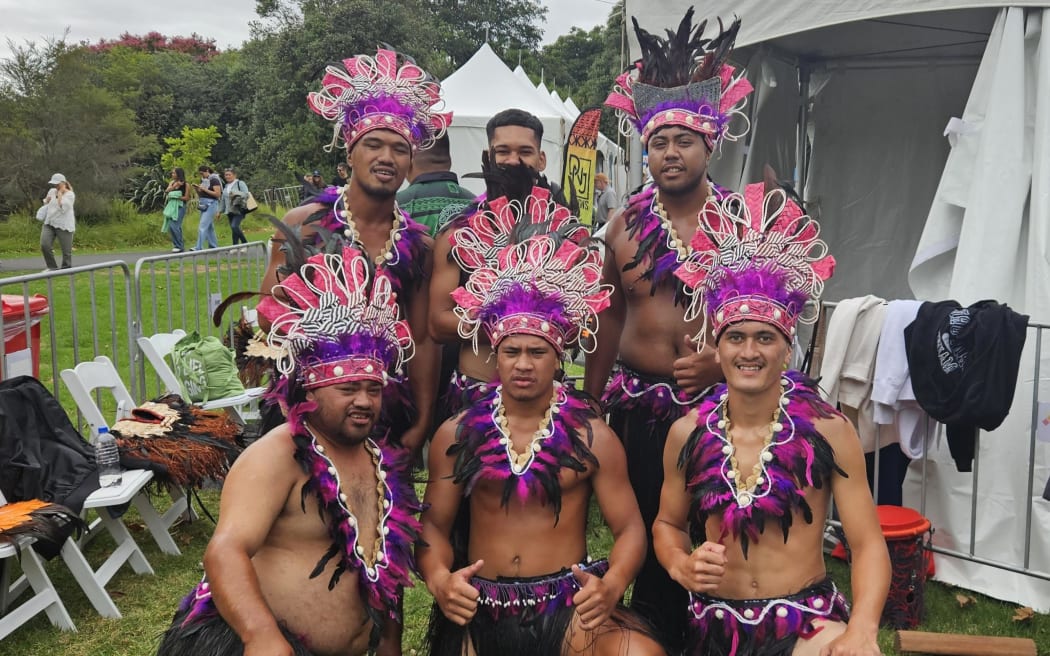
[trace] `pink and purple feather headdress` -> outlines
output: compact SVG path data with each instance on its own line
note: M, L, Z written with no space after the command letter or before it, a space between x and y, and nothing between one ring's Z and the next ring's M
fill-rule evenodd
M632 129L640 133L642 142L646 144L653 133L664 127L675 125L700 133L711 150L724 139L733 141L746 134L747 128L740 132L730 132L730 123L734 117L748 118L742 111L746 96L753 90L751 83L731 66L725 63L732 50L740 24L739 18L724 30L719 18L720 33L712 39L702 39L707 20L703 21L694 29L692 25L693 8L689 7L676 32L668 30L666 39L651 34L639 26L637 19L631 17L643 57L618 77L605 105L614 109L620 117L620 130L629 137Z
M597 247L591 244L581 246L557 234L532 236L524 241L504 247L495 258L486 260L472 272L465 285L456 289L452 295L457 304L455 311L460 318L459 331L461 337L472 340L476 351L479 330L485 330L494 348L508 335L527 334L540 337L552 344L560 355L577 343L586 353L594 349L598 315L609 303L612 287L601 283L602 256Z
M373 380L385 384L392 372L398 374L414 352L414 344L408 324L400 318L400 310L388 276L377 276L370 282L370 268L365 255L347 245L340 254L320 254L310 257L298 273L290 276L274 287L274 292L259 304L258 310L272 322L268 342L281 353L276 363L279 372L285 377L298 375L307 390L354 380Z
M320 91L308 93L308 104L314 112L334 123L333 138L326 150L331 150L342 145L349 151L358 140L372 130L383 129L395 132L407 140L414 148L425 149L444 133L452 119L452 112L442 113L441 84L407 57L391 50L379 49L374 57L361 55L343 60L342 67L327 66Z
M534 185L524 198L510 198L503 196L488 200L477 208L476 212L465 217L463 223L449 234L451 256L463 271L470 272L494 260L505 247L535 234L559 233L578 244L589 238L589 230L565 207L555 202L549 189Z
M825 242L819 239L819 225L778 187L767 192L765 183L756 183L746 187L743 194L733 193L721 200L709 199L699 216L699 225L691 242L692 254L674 273L684 284L691 299L685 315L686 321L702 318L702 328L695 338L703 344L710 328L717 340L726 328L735 323L751 320L771 324L792 340L799 321L808 322L816 318L806 312L807 302L819 298L825 281L833 274L835 262Z

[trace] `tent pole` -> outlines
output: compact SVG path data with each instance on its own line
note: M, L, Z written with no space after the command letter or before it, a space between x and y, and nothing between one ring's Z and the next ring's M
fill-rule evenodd
M637 132L633 131L628 144L629 150L630 164L628 174L628 188L632 191L642 185L643 178L642 146L640 136Z
M794 186L801 198L806 199L807 157L807 129L809 113L810 70L806 61L800 60L798 64L799 68L799 77L800 103L796 148L796 161L793 179Z

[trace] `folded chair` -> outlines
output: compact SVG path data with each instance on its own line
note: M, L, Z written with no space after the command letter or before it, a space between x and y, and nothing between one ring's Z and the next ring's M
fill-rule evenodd
M124 470L122 485L99 489L87 498L84 509L124 504L130 502L137 510L162 552L172 555L180 555L180 551L167 530L188 510L188 502L184 493L177 488L172 490L173 505L162 516L157 512L143 488L153 477L153 472L142 469ZM92 442L99 426L109 426L91 395L94 390L107 389L117 401L117 420L127 416L136 405L130 393L124 384L111 360L105 356L99 356L93 361L82 362L72 369L62 370L61 377L89 426ZM126 528L118 521L112 521L126 532ZM97 523L92 523L91 532L97 528ZM109 513L99 512L101 517Z
M140 351L157 374L166 392L184 394L182 384L165 359L168 354L172 352L176 343L187 335L183 329L177 329L170 333L157 333L151 336L140 336L137 340ZM201 408L207 410L225 409L239 423L243 425L248 420L259 419L258 403L266 387L249 388L242 394L195 404Z
M32 548L35 538L24 535L7 540L3 539L3 530L0 526L0 641L39 613L44 612L52 624L62 630L76 631L76 628L63 603L46 572L42 559ZM10 566L16 557L21 563L22 574L13 584L9 580ZM13 609L8 607L23 594L26 589L32 589L33 595ZM8 503L0 491L0 508Z

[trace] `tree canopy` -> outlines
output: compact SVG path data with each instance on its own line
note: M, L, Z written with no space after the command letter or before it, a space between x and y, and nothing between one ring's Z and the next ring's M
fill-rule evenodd
M326 67L352 54L372 52L381 44L413 57L425 69L440 79L455 71L486 41L513 66L520 60L528 73L584 106L602 102L620 68L621 7L614 7L607 24L585 32L576 28L542 49L540 43L546 9L534 0L405 0L395 3L377 3L372 0L257 0L251 38L238 50L220 51L207 35L169 36L156 32L72 45L64 37L18 46L9 43L14 54L0 65L0 216L32 206L44 193L48 177L57 170L67 175L83 199L78 201L78 214L88 214L116 195L142 200L142 186L162 180L173 163L192 171L195 157L218 166L235 165L255 188L296 184L297 174L317 168L333 170L344 154L323 150L331 138L330 127L307 108L305 96L317 87Z

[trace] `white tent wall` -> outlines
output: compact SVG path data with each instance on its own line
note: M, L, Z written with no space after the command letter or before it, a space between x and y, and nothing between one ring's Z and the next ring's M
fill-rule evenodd
M547 156L546 176L552 181L561 182L561 152L571 125L566 117L555 108L550 97L541 97L527 80L520 79L502 62L488 44L484 44L462 67L443 80L442 87L446 110L453 111L453 120L449 132L453 171L459 175L461 184L475 193L482 193L485 189L483 180L476 178L464 178L464 174L480 172L481 155L487 148L486 124L493 115L508 108L519 108L534 114L544 124L544 134L541 146Z
M840 265L824 290L829 301L871 292L887 299L912 297L907 278L908 265L922 231L928 208L949 148L942 134L946 119L962 107L976 67L947 66L889 70L881 69L827 72L827 83L814 99L811 116L812 152L805 196L810 210L821 222L822 234Z
M762 179L762 168L767 164L773 167L781 179L793 179L796 161L796 127L800 102L796 67L757 49L746 62L746 70L755 90L748 100L749 105L745 110L751 117L751 128L743 139L737 142L723 142L712 158L708 171L717 182L732 189L740 189L747 183ZM735 121L732 129L739 129ZM768 73L763 75L763 66Z
M609 177L614 189L621 200L625 199L628 184L627 177L627 163L623 149L603 134L599 133L597 150L601 153L603 161L598 171L606 173ZM571 130L572 123L582 111L570 100L563 102L555 91L547 91L546 85L542 82L538 85L534 86L522 67L518 65L513 71L514 75L525 82L531 87L543 98L545 102L549 99L553 106L569 120L567 130Z
M1048 2L1001 2L906 0L765 2L761 0L712 0L697 18L736 15L743 19L735 62L746 64L755 89L751 136L735 144L726 144L711 168L716 179L730 186L761 179L761 166L769 161L784 179L806 177L805 194L840 265L825 294L829 301L873 292L888 298L911 297L940 299L954 297L963 303L994 297L1045 321L1049 320L1050 240L1050 108L1042 107L1050 96L1050 47L1037 48L1039 25L1028 22L1024 48L1032 64L1020 67L1029 86L1007 92L1004 119L1030 130L1015 149L1044 148L1031 165L1031 195L1005 201L1011 211L1025 216L1000 219L994 201L1004 179L995 170L969 178L964 190L984 189L981 220L963 227L963 208L938 209L934 200L951 148L942 133L951 116L963 116L987 38L1002 6L1045 7ZM1047 445L1037 444L1034 490L1020 473L1028 461L1034 351L1027 345L1012 413L1000 429L982 437L974 553L979 558L1018 563L1024 561L1025 510L1033 499L1031 570L1050 572L1050 504L1038 498L1049 471ZM930 445L925 513L936 528L935 545L968 552L973 475L957 473L942 439ZM1050 586L1046 581L938 554L937 579L1046 611L1050 609ZM627 13L652 32L676 25L692 2L688 0L626 0ZM942 248L942 254L908 279L908 269L922 237L925 246ZM799 115L804 115L809 148L806 170L796 171ZM906 499L918 509L921 474L915 463L905 487ZM802 112L799 70L808 71L809 103ZM984 156L973 149L952 155L963 161ZM1043 362L1041 388L1049 388L1050 362ZM933 243L934 238L959 240L957 250ZM934 224L940 210L941 219L930 236L923 237L924 225ZM638 56L634 34L630 34L632 60ZM1007 224L1022 234L998 234ZM950 44L948 48L927 49L930 44Z
M474 193L482 193L486 188L481 178L465 178L464 174L480 172L481 155L487 148L486 124L493 115L508 108L522 109L536 115L544 126L544 134L541 146L546 155L547 164L544 173L551 182L561 184L564 146L576 115L548 91L535 87L520 66L512 72L488 44L484 44L465 64L442 82L445 108L454 114L449 133L452 169L460 178L460 183ZM627 187L626 161L622 150L612 141L600 135L599 146L606 163L606 169L618 192L622 193Z
M1050 41L1040 39L1050 33L1050 10L1009 9L999 15L963 114L963 122L942 175L911 270L912 287L921 298L954 298L964 305L990 297L1008 303L1044 323L1050 320L1050 267L1047 236L1050 225L1050 95ZM1050 451L1044 443L1036 447L1033 486L1019 468L1030 459L1029 438L1033 421L1033 386L1038 385L1037 400L1050 400L1050 358L1036 354L1035 331L1029 329L1011 415L997 430L980 436L980 498L973 550L977 557L1022 562L1027 506L1032 502L1031 570L1050 572L1050 503L1039 496L1050 470ZM951 519L937 541L968 551L972 475L957 473L945 443L933 445L928 473L934 514ZM1050 608L1050 583L949 559L939 559L937 576L998 597L1021 601L1044 613ZM919 479L909 478L913 498L919 491ZM1040 382L1035 381L1034 362L1041 358ZM990 475L984 474L985 463L991 463Z

